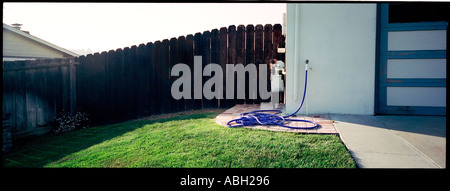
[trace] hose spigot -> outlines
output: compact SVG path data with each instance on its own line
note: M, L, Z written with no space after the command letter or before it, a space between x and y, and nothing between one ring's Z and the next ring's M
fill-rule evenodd
M305 70L308 70L308 65L309 61L308 58L305 62Z

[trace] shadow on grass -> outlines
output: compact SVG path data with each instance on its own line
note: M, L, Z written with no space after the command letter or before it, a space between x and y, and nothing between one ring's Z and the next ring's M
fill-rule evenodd
M149 120L135 120L114 124L83 129L58 135L50 135L34 139L27 143L18 147L10 153L2 156L2 163L3 167L45 167L46 165L59 160L68 155L88 148L92 146L114 138L143 127L146 125L150 125L156 123L161 123L174 120L196 119L203 118L215 118L219 113L198 113L200 114L184 115L169 118Z

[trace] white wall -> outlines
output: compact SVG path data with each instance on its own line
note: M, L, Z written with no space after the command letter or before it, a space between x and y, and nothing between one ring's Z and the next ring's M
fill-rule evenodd
M299 113L304 114L329 113L374 115L375 85L375 59L376 37L376 4L299 4L289 4L287 6L287 14L286 67L287 71L286 88L286 113L290 114L296 110L301 101L304 85L304 61L309 59L308 80L308 88L305 103Z

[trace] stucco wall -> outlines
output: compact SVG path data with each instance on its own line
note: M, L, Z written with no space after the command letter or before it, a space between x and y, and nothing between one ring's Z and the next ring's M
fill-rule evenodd
M286 67L287 71L286 90L286 113L293 113L300 104L304 86L304 61L309 59L308 76L308 86L306 99L300 114L331 113L374 115L375 83L376 11L376 4L308 4L287 4L287 13Z

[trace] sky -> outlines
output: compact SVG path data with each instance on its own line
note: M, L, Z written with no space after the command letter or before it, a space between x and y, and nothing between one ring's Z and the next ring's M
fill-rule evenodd
M37 37L59 46L70 50L79 49L90 49L95 52L107 51L139 44L197 33L231 25L282 24L283 15L286 11L286 3L3 3L3 23L10 25L14 23L23 24L22 29Z

